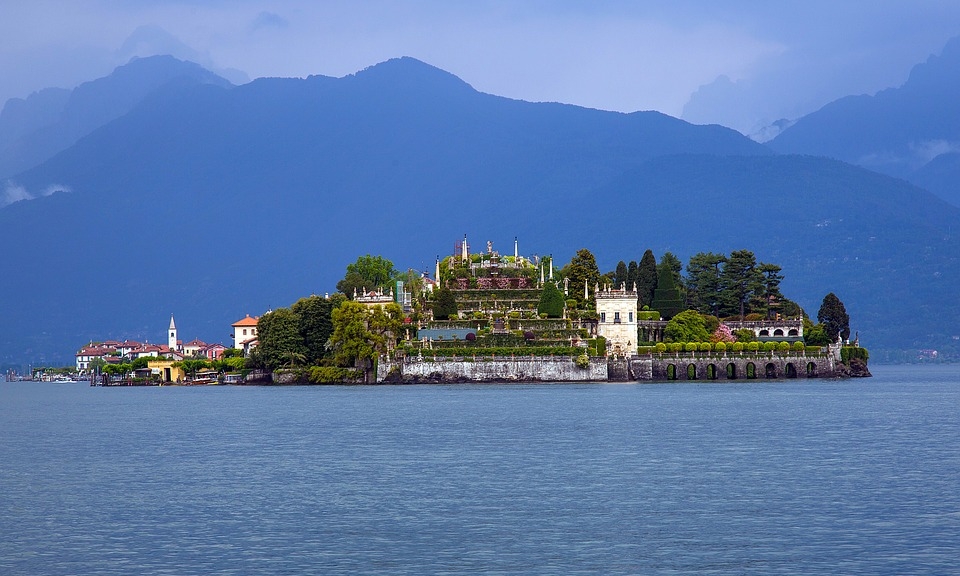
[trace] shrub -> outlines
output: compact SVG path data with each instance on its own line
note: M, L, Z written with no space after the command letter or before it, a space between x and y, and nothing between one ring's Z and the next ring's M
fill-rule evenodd
M756 336L754 332L749 329L744 328L733 331L733 335L736 339L736 341L741 342L748 343L756 340Z
M666 344L662 342L658 342L660 343L656 343L655 348L658 353L663 353L667 351L667 344Z
M752 341L747 343L746 344L746 349L749 351L753 352L757 352L760 348L760 343L756 341Z
M534 340L535 338L535 333L532 331L528 330L523 332L523 338L528 341Z
M510 311L507 316L511 319L520 319L522 314L518 311Z
M845 346L841 348L841 362L848 365L852 359L859 359L866 363L869 358L869 353L866 348L849 346Z
M472 332L470 332L466 334L465 338L466 340L471 342L475 342L477 338L476 334Z
M344 368L323 366L314 366L309 369L308 378L309 382L317 384L344 383L356 382L363 378L362 371Z
M585 369L589 367L589 357L585 352L575 357L574 362L578 368Z
M651 354L656 350L655 346L651 346L647 345L648 346L638 346L638 350L637 350L639 355L647 355Z
M683 349L683 344L681 343L672 342L667 344L668 350L668 351L672 353L676 353L682 351Z
M745 321L752 321L754 322L759 321L763 321L765 318L763 314L757 313L748 313L744 318Z
M714 346L715 351L720 352L725 352L727 348L727 344L722 341L718 341Z
M777 345L777 350L781 352L785 352L790 350L790 343L783 341L785 342L779 342Z
M689 342L685 344L684 345L684 350L687 352L693 352L697 351L698 347L698 343L694 342Z
M801 352L805 350L805 346L803 341L797 341L792 344L792 350L797 352Z
M731 344L731 350L735 352L742 352L744 349L744 343L739 341Z
M764 351L768 352L773 351L777 348L777 342L768 341L763 343L762 347Z
M707 342L701 342L699 345L699 351L704 352L708 352L712 350L712 346L711 343Z

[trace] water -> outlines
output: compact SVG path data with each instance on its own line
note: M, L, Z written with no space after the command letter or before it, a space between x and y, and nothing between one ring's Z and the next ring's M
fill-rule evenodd
M103 389L78 384L0 383L0 574L887 574L960 574L960 385L957 367L876 367L870 380L687 384L240 388L236 387Z

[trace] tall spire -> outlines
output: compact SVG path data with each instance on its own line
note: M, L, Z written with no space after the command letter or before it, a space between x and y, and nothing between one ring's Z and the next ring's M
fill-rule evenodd
M168 332L168 347L172 350L178 350L178 342L177 331L175 323L173 314L171 314L171 318L169 327Z
M516 265L519 261L518 243L518 239L515 235L515 247L514 253L515 263Z
M436 259L435 277L434 279L438 284L440 280L440 261L439 254Z

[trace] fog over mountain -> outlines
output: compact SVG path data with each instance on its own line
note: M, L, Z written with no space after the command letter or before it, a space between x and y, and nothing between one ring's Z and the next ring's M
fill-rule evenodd
M172 312L184 337L227 342L233 320L292 303L297 297L332 291L348 262L365 253L384 255L402 268L428 269L465 234L477 245L491 239L503 251L516 235L525 254L552 254L562 264L581 246L593 250L604 270L623 260L639 259L645 249L674 252L685 261L693 252L746 249L785 268L784 292L814 314L824 294L835 291L845 302L864 343L874 348L951 347L960 309L949 297L960 279L959 210L907 183L834 160L772 153L768 148L722 126L696 126L656 112L614 113L560 104L522 102L479 92L457 77L412 58L394 59L345 77L271 78L237 86L199 74L146 73L143 95L128 109L37 165L8 179L32 199L0 208L0 235L7 274L0 288L6 321L0 325L0 361L71 362L74 349L93 338L161 339ZM110 101L115 79L104 79L101 101ZM6 121L21 127L31 122L14 114ZM153 71L152 63L138 60L128 66Z

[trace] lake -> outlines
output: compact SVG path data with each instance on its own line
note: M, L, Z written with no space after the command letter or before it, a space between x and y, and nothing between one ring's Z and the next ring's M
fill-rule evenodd
M874 379L702 383L301 387L92 388L82 384L0 383L0 575L246 574L960 574L960 366L873 366Z

